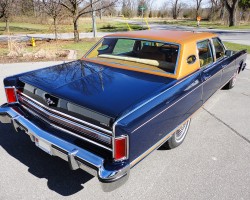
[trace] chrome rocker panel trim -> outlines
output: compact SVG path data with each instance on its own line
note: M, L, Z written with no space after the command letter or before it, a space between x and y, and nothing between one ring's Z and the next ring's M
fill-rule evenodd
M119 167L116 166L116 170L110 170L105 167L105 159L92 153L73 144L59 138L53 135L48 132L41 129L14 110L12 107L6 107L2 106L4 107L0 107L0 122L5 123L12 123L16 131L21 130L28 134L33 142L35 142L35 138L41 140L45 143L51 147L50 152L46 152L53 156L58 156L64 160L69 162L70 168L73 170L80 168L92 175L98 177L102 187L103 191L108 192L114 190L122 185L127 181L129 177L130 165L127 165Z

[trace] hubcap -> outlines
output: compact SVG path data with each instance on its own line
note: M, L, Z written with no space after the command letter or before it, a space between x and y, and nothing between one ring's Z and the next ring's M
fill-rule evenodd
M190 119L182 125L175 133L174 136L175 134L175 139L177 143L180 143L184 138L186 134L190 123Z
M232 86L234 86L236 82L237 76L237 72L236 72L233 77L232 82Z

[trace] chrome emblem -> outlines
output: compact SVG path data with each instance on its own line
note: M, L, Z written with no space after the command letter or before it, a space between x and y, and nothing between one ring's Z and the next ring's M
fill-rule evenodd
M48 106L57 104L52 100L49 98L48 99L47 97L46 102Z

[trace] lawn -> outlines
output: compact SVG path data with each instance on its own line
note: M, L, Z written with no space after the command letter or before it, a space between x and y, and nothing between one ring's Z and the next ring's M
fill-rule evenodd
M83 39L78 43L73 42L75 41L70 40L46 41L37 41L36 43L36 47L32 47L29 42L19 43L15 45L19 46L21 50L25 52L35 53L41 50L43 50L49 52L55 52L65 50L75 50L77 53L77 57L78 59L82 57L99 39L99 38L95 39L91 38L93 39ZM26 58L19 56L21 57L16 57L12 58L7 56L9 52L7 43L0 43L0 63L17 62L34 61L38 61L43 60L41 61L58 60L66 60L66 58L58 57L60 58L54 58L34 59ZM250 52L250 46L246 45L237 44L228 42L224 42L225 45L228 49L238 51L240 50L247 49L248 53Z
M238 25L237 26L229 27L221 22L220 21L214 22L209 21L201 20L200 25L201 28L216 29L226 29L230 30L237 29L250 29L250 22L242 22ZM150 23L154 23L170 25L179 25L184 26L197 27L197 21L193 20L186 19L186 20L159 20L154 21L153 19L148 22Z
M82 57L99 39L99 38L95 39L91 38L93 39L83 39L79 41L81 42L76 43L72 40L44 41L37 41L36 43L36 47L31 47L30 42L14 43L13 46L17 46L18 48L22 53L23 54L28 53L32 53L34 54L42 50L48 53L54 53L59 52L65 50L75 50L77 53L77 57L78 59ZM0 63L22 62L35 61L40 61L61 60L65 60L68 59L63 57L53 58L42 58L44 59L36 58L31 58L22 56L12 57L8 57L9 52L7 43L0 43Z
M13 34L24 34L45 33L54 33L54 26L53 26L51 21L49 21L48 24L37 24L33 23L17 22L11 22L10 25L10 33ZM97 31L104 32L128 31L128 28L125 22L119 22L115 21L110 18L105 18L101 20L99 19L96 20L97 26ZM92 32L92 20L89 18L81 18L79 21L79 27L78 25L79 32ZM69 22L65 23L64 21L64 24L59 24L58 27L58 32L61 33L66 33L73 32L73 25ZM4 22L0 22L0 35L6 34L5 29L5 24ZM130 24L131 29L134 30L140 30L145 29L138 25Z
M228 49L238 51L242 50L247 49L248 54L250 54L250 46L249 45L245 45L239 44L228 42L223 42L224 44L227 48Z

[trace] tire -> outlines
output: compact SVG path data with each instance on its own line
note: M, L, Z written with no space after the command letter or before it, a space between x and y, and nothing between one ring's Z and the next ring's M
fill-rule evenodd
M239 73L235 72L231 80L221 89L226 90L232 89L235 85L237 78L237 74Z
M175 132L162 146L164 149L172 149L177 147L182 144L186 136L190 125L191 119L191 118L189 119L180 126Z

